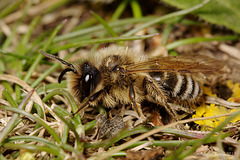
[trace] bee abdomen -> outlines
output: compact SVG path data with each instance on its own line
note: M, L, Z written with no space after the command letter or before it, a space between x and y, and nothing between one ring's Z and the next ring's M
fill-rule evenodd
M186 75L182 74L184 75L179 74L182 78L182 80L181 87L180 87L178 92L176 93L179 98L177 99L183 100L196 99L197 95L198 97L199 89L200 89L198 83L192 79L193 78L189 75ZM194 95L192 94L195 93Z
M165 72L161 73L157 73L151 74L151 76L158 84L171 99L175 99L179 101L193 100L193 101L199 97L202 93L202 91L200 87L198 82L192 78L193 77L189 74L184 74L169 72Z

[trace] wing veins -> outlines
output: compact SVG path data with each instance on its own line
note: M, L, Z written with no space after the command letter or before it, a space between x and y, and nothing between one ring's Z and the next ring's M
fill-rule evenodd
M192 59L186 58L185 60L182 56L181 58L175 57L157 57L154 59L149 59L149 60L137 63L134 64L134 63L127 65L124 66L125 70L126 68L126 73L129 74L143 72L160 72L164 71L171 72L190 73L207 73L205 74L213 73L217 73L223 67L221 67L218 65L214 66L213 63L205 63L196 61L191 58Z

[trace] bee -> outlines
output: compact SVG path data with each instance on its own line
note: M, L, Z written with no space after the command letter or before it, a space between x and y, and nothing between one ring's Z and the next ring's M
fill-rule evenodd
M134 52L131 48L119 46L111 46L113 47L104 48L95 53L90 55L80 63L75 64L71 64L53 55L40 51L45 56L59 61L68 67L60 73L58 81L60 83L64 75L67 73L68 89L80 103L80 105L74 114L78 113L81 110L89 105L93 106L100 104L104 107L115 108L113 107L120 106L131 105L136 112L139 118L144 120L145 118L142 112L141 105L143 101L148 101L164 107L165 109L174 120L179 120L176 111L168 104L171 102L178 104L188 104L190 105L201 101L203 96L203 90L202 88L207 75L210 75L220 70L219 65L215 65L211 62L201 62L197 57L185 56L151 57L146 54Z

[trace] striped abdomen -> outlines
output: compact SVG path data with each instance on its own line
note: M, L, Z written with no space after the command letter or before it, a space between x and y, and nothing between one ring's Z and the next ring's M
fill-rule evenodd
M199 82L193 79L191 75L186 73L186 74L177 73L173 72L153 72L155 73L150 73L150 75L164 92L170 99L180 101L195 101L198 97L202 95L202 90L200 86Z

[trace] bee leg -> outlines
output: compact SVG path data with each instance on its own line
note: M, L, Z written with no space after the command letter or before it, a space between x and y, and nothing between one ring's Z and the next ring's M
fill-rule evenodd
M137 113L140 119L145 120L146 118L143 114L141 109L137 104L135 98L135 92L132 84L130 84L129 89L129 97L131 104L133 108Z
M94 101L103 93L104 89L103 89L99 91L90 96L85 102L80 105L74 113L72 113L72 117L73 116L83 109L84 108L88 106L89 106L89 102L93 102Z
M155 92L152 92L152 96L155 97L155 98L159 104L163 104L162 105L169 114L173 119L175 121L179 121L179 120L178 116L176 112L167 102L167 98L166 96L156 83L154 79L150 77L147 77L146 79L146 83L148 84L150 84L146 86L151 87L151 90Z
M175 122L178 121L179 121L179 116L173 108L167 103L166 103L163 105L165 109L174 120ZM187 130L186 129L183 124L178 124L176 127L179 129L183 130Z
M81 110L89 105L89 100L86 101L79 106L76 111L72 113L72 116L76 115L80 110L81 112Z
M166 102L163 106L165 109L174 120L175 121L179 121L179 117L175 110Z

